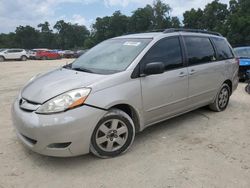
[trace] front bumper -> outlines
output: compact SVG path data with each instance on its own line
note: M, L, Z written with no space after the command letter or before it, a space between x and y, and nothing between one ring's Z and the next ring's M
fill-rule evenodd
M30 149L36 152L44 155L61 157L74 156L85 154L89 153L90 142L92 133L96 125L101 118L106 112L106 111L91 107L85 105L81 107L61 113L49 115L45 115L37 114L34 112L28 112L24 111L19 108L18 100L16 100L13 105L12 110L12 117L13 123L17 131L18 138L20 139L22 143Z

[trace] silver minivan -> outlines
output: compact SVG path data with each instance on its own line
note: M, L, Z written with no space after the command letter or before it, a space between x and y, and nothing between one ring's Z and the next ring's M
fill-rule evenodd
M217 33L198 30L176 29L168 29L163 32L158 32L128 35L107 40L99 44L77 59L73 63L44 74L37 75L29 81L19 94L14 102L12 110L13 123L17 131L18 136L22 143L32 150L41 154L61 157L82 155L91 152L97 156L104 158L116 156L127 151L133 142L136 133L151 125L204 106L208 106L213 110L219 112L226 109L231 95L238 85L238 61L226 39Z

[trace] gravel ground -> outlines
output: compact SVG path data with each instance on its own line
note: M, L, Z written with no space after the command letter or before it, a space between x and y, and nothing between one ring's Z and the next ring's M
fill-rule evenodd
M73 60L57 60L53 61L43 61L9 62L0 63L0 106L0 188L16 187L21 188L58 187L62 188L73 187L103 188L114 187L144 187L146 188L181 187L185 188L204 187L233 188L240 187L250 188L250 95L244 91L245 84L240 84L237 90L233 95L227 110L221 113L216 113L203 108L153 126L138 134L132 147L127 153L117 158L102 160L90 155L71 158L57 158L42 156L31 151L22 146L18 141L11 121L10 112L11 104L19 89L34 75L62 65Z

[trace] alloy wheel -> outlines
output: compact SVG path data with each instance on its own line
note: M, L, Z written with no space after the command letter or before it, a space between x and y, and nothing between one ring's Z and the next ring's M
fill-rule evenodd
M229 92L227 88L226 87L222 88L222 89L219 94L218 99L218 104L221 109L225 108L226 104L227 105L229 98Z
M118 150L122 147L123 147L127 140L128 136L128 129L124 122L120 121L122 120L115 119L111 119L107 121L101 124L101 125L98 129L95 137L97 146L104 151L109 152L117 151Z

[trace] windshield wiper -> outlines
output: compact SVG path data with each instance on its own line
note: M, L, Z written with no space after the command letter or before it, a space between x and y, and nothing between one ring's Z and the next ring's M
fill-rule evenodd
M82 67L75 67L77 68L72 68L72 70L74 70L84 72L92 73L94 72L90 70Z

